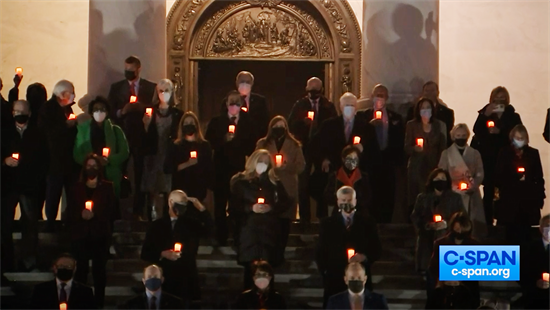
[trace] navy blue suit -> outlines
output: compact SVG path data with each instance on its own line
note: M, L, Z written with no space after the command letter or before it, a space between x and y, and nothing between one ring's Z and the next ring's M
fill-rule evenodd
M372 292L365 289L363 294L364 295L363 309L389 309L386 299L383 295ZM326 309L352 309L350 301L349 291L345 291L337 294L330 297Z

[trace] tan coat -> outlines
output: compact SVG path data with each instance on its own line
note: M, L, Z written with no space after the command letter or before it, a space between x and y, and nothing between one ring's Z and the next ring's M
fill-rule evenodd
M280 154L283 156L283 166L280 168L276 168L276 174L282 183L286 191L293 201L292 203L292 207L282 214L281 217L288 218L292 220L296 219L298 191L298 175L305 169L305 161L301 147L291 139L286 138L279 153L274 141L267 143L265 137L257 141L256 149L267 149L275 162L275 155Z

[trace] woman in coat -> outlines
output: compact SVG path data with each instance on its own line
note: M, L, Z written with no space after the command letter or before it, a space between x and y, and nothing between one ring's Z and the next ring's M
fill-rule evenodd
M356 207L357 212L360 212L366 214L372 214L371 205L372 197L372 193L369 179L367 174L359 169L361 152L354 145L348 145L343 149L341 155L343 166L336 171L329 174L328 181L324 194L327 205L333 207L333 214L338 212L336 192L343 186L348 186L353 187L356 193L356 198L357 202Z
M121 181L123 177L124 164L128 158L129 154L129 147L124 133L121 128L113 123L109 118L109 105L106 99L102 97L97 97L88 104L88 114L93 117L77 125L78 130L73 151L74 160L79 164L84 165L84 161L90 153L96 154L101 162L104 169L105 179L113 183L116 197L120 198L121 185ZM103 154L106 147L108 150L108 154Z
M143 121L146 133L143 139L144 167L141 187L143 192L148 193L147 203L147 212L152 221L151 215L156 213L161 218L165 208L167 208L167 196L172 188L171 182L173 176L164 172L164 164L168 148L177 137L179 124L182 116L182 112L176 108L176 99L173 95L174 91L174 85L169 79L161 79L156 87L157 92L152 101L153 107L150 113L145 113L143 117ZM165 197L160 197L161 193ZM156 210L153 214L152 210Z
M197 116L192 112L186 112L181 119L178 129L177 139L171 143L169 145L164 164L164 173L172 175L172 190L182 190L190 196L198 199L199 201L204 202L208 193L213 189L214 169L212 158L212 150L209 142L204 139Z
M250 263L260 259L267 260L274 268L284 261L284 253L281 249L282 240L280 222L279 217L291 207L291 201L281 181L279 181L273 168L273 161L269 152L262 149L251 154L246 163L244 171L235 175L231 180L231 197L229 203L229 215L236 224L237 231L234 237L238 251L237 257L239 264L244 265L244 281L246 290L252 286Z
M424 98L420 98L415 106L415 118L407 123L404 146L409 158L407 169L408 171L408 202L409 206L413 206L419 194L423 192L425 183L428 176L437 166L442 152L446 146L446 129L444 129L445 124L434 117L435 109L434 103L430 99Z
M232 309L286 309L286 303L284 298L274 289L274 272L272 266L266 261L260 260L252 263L251 270L252 279L254 283L253 288L242 292L233 306Z
M109 257L109 247L112 233L111 228L111 221L114 217L115 205L115 197L113 183L103 179L102 158L95 154L91 154L84 159L80 180L73 189L73 196L67 207L68 224L72 240L72 247L78 266L74 275L74 280L86 285L89 269L89 260L92 260L92 273L94 285L96 302L99 308L103 307L107 277L106 265Z
M483 190L484 194L483 199L485 215L485 219L488 226L492 226L495 215L493 208L493 203L495 196L495 183L496 163L498 155L502 148L509 146L510 143L509 136L510 131L517 125L522 123L520 115L516 113L514 108L510 103L510 95L505 87L500 86L493 89L490 96L489 104L479 111L477 119L473 128L474 136L470 145L479 151L482 158L484 170Z
M296 219L297 209L298 187L298 175L304 170L305 162L300 142L296 140L288 130L288 126L287 122L283 116L276 116L271 121L268 127L268 131L267 136L257 141L256 150L261 149L267 150L275 161L275 174L282 183L287 193L292 201L292 207L281 215L281 225L283 241L282 244L286 248L291 222ZM282 156L280 165L276 163L278 155Z
M499 199L495 203L495 211L497 215L497 224L506 227L506 237L509 244L521 245L528 244L530 237L530 226L539 224L540 218L540 211L544 205L545 191L543 173L539 151L529 146L529 135L524 125L518 125L512 129L509 136L511 143L501 151L496 164L496 172L495 185L498 190Z
M435 240L441 237L445 234L447 227L447 223L455 212L465 212L460 194L455 193L451 188L452 181L448 172L442 169L437 168L428 176L425 191L418 196L411 217L412 222L415 227L417 232L416 255L416 270L422 272L426 272L432 252L432 247ZM436 215L440 216L439 221L436 221Z
M451 138L454 143L442 153L439 163L439 168L449 171L452 181L452 190L461 195L465 208L470 216L474 226L473 233L476 238L481 238L486 235L487 229L483 207L483 203L479 187L482 183L484 176L483 164L479 152L467 145L470 133L467 125L462 123L455 126L451 131Z

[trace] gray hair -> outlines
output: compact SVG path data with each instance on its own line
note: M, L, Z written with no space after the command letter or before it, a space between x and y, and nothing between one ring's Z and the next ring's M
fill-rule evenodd
M353 187L347 186L341 186L337 191L336 196L339 197L342 195L345 195L352 194L352 198L355 199L356 197L356 192Z
M27 112L30 112L30 103L26 100L16 100L15 102L14 100L13 106L15 107L16 104L23 104Z
M55 85L53 90L53 94L57 97L61 97L62 93L68 91L74 91L74 87L73 83L67 80L59 80Z
M467 140L470 136L470 134L471 134L467 124L463 123L460 123L456 125L451 129L450 135L451 133L451 138L454 142L454 137L457 130L462 129L464 129L467 133Z
M357 104L357 98L354 94L350 92L346 92L341 96L339 100L340 104L341 104L348 101L355 101Z

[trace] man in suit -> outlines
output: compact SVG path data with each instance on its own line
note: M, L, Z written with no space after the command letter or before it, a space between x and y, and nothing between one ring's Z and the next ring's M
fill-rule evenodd
M369 108L358 113L368 122L375 127L375 134L381 154L381 160L376 166L372 173L373 185L374 199L374 206L379 209L373 215L378 222L387 223L391 222L395 203L396 187L396 175L404 173L404 149L405 127L401 116L387 107L386 103L389 97L388 89L383 84L377 84L373 89L371 96L373 103L373 108ZM381 118L376 118L376 112L381 112ZM402 182L404 187L406 182Z
M317 217L322 218L328 216L328 209L323 195L328 179L328 173L336 171L342 166L341 153L345 146L353 144L361 151L360 161L361 165L360 169L365 171L370 174L380 159L379 149L377 144L375 131L374 127L367 123L363 117L356 115L357 97L349 92L342 95L340 99L340 108L342 115L331 118L322 123L320 129L313 138L312 145L313 150L312 154L315 170L311 178L310 187L310 192L318 204L317 211ZM356 145L354 141L357 136L361 141Z
M66 303L66 309L95 309L96 305L92 289L73 280L74 273L76 269L76 260L69 254L61 254L54 262L53 269L56 279L36 285L31 298L31 309L60 309L60 303Z
M346 266L350 262L360 263L364 266L369 279L366 285L367 289L372 289L372 282L370 279L370 266L381 256L381 243L379 239L376 224L373 219L366 215L355 212L356 202L356 192L352 187L344 186L337 191L337 202L340 212L336 213L330 217L323 220L320 225L319 239L316 251L316 261L319 271L323 277L324 289L324 304L325 307L329 297L346 289L346 284L343 279ZM348 257L348 250L354 249L354 253L352 257Z
M187 309L180 298L165 292L160 288L164 280L163 272L162 268L156 265L150 265L144 268L142 281L145 287L145 292L133 298L126 302L122 309Z
M315 135L320 125L327 119L338 116L334 104L327 99L323 94L323 85L322 80L316 77L312 77L307 81L306 88L307 95L295 103L288 118L289 130L302 144L302 149L306 163L304 171L299 176L299 206L300 220L302 227L307 228L311 219L309 186L309 181L313 164L310 152L310 138ZM313 112L313 120L308 117L308 112Z
M241 107L242 102L239 92L235 91L231 91L227 96L226 107L226 112L219 116L213 118L209 123L206 131L205 138L211 145L214 152L213 158L216 175L214 189L214 195L216 231L216 238L219 245L226 245L228 236L228 226L226 216L226 208L230 195L230 180L235 174L244 170L246 157L250 155L255 149L259 129L254 124L249 113L242 110ZM229 132L229 126L233 126L234 132Z
M145 195L141 190L141 183L143 171L144 159L144 155L142 151L142 138L145 133L142 118L146 108L151 107L153 98L156 94L156 84L140 77L141 67L141 63L138 57L134 56L130 56L124 61L125 75L125 79L111 85L108 98L112 120L123 129L128 143L134 166L134 215L137 217L142 214L145 203ZM136 102L130 102L131 96L136 96Z
M367 278L365 267L361 264L356 262L352 262L346 266L344 280L348 289L345 291L337 294L330 297L326 309L348 309L352 310L367 309L389 309L386 299L383 295L372 292L364 287L367 280Z
M149 263L156 264L163 268L165 276L165 280L163 284L163 290L180 298L187 303L201 300L198 273L196 263L196 257L198 250L200 238L208 236L213 225L212 221L208 212L198 199L187 196L182 190L176 190L171 192L168 199L169 215L152 222L146 234L141 254L141 259ZM180 244L181 250L177 252L176 243Z

